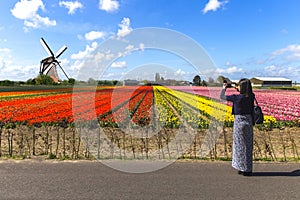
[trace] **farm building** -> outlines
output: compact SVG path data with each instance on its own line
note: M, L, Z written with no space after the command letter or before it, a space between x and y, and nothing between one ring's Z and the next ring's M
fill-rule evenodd
M255 77L251 79L253 86L292 86L292 80L284 77Z

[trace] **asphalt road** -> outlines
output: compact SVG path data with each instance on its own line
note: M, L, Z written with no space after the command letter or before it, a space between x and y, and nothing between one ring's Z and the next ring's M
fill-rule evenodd
M187 199L191 200L196 199L269 199L273 200L280 199L300 199L300 163L289 164L283 163L254 163L254 173L252 177L245 177L237 174L235 170L231 168L231 162L176 162L162 169L153 172L143 173L125 173L111 168L97 161L38 161L28 160L26 161L0 161L0 200L13 199L31 200L46 199L53 199L57 200L62 199L74 200L81 199L132 199L130 200L139 199Z

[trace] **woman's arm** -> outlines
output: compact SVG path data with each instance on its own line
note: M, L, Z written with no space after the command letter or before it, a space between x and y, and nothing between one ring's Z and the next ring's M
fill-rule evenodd
M224 88L223 88L220 95L220 98L224 100L227 100L226 97L225 93L226 89Z
M223 83L223 87L220 95L220 99L227 100L226 97L226 95L225 95L227 83Z
M236 101L235 100L235 96L237 95L232 94L234 95L225 95L225 94L227 87L226 88L227 84L228 83L224 83L223 86L220 96L220 100L221 99L232 102Z

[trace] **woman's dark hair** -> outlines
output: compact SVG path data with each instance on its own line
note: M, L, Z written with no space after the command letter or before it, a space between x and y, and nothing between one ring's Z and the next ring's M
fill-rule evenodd
M239 92L240 90L240 94L244 94L247 97L253 94L251 82L249 79L244 78L240 80L238 84L240 87Z

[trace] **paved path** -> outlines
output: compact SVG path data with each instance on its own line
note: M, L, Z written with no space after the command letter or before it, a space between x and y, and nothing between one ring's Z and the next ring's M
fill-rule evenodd
M197 199L269 199L273 200L280 199L300 199L300 163L291 164L279 163L254 163L254 176L250 177L246 177L239 175L231 167L231 162L190 162L182 161L174 163L162 169L153 172L136 174L121 172L110 168L97 161L72 161L68 162L56 161L0 161L0 200L13 199L27 200L44 199L53 199L57 200L62 199L74 200L79 199L150 199L186 199L190 200Z

